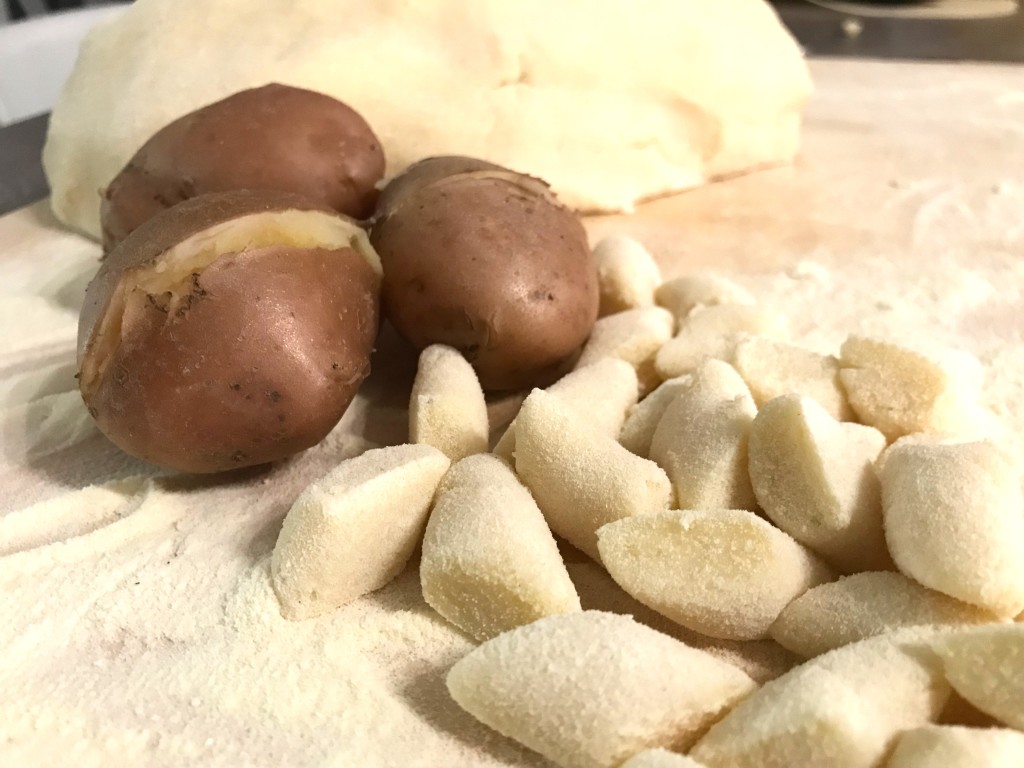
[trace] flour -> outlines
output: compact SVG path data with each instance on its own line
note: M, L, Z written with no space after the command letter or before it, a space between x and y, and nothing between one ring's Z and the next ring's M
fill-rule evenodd
M474 644L431 611L422 600L415 560L394 583L329 615L297 623L282 619L269 581L268 562L283 516L301 489L342 460L375 445L403 441L415 359L389 357L385 343L370 380L338 428L321 445L269 470L247 470L221 478L163 478L142 486L112 505L113 491L82 491L83 487L154 471L120 454L85 424L86 417L72 390L40 386L41 399L21 391L0 413L0 762L6 765L421 766L545 766L543 759L476 722L448 697L443 676ZM590 220L592 237L618 232L636 237L655 254L667 278L698 267L725 270L764 306L787 317L789 340L832 355L850 332L923 340L968 350L984 363L983 401L1000 419L1008 440L1024 436L1024 227L1020 213L1024 187L1005 176L1024 163L1024 145L1006 126L1024 123L1018 69L812 61L819 94L811 106L801 167L751 176L646 206L635 217ZM0 382L73 364L75 299L98 254L89 242L48 228L29 213L0 221L0 314L7 324L0 349ZM629 611L657 625L596 566L577 557L567 565L585 607ZM770 679L795 661L774 642L711 644L718 657L732 659L758 680ZM46 501L30 518L19 510Z

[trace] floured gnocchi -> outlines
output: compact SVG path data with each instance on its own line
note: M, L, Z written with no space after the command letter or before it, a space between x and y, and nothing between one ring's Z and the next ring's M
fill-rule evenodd
M480 642L545 616L580 611L580 602L542 514L531 496L504 462L491 455L476 455L455 463L442 481L423 539L420 576L424 599L437 612Z
M737 640L763 639L782 609L807 589L832 578L829 569L808 550L751 512L725 509L708 511L669 511L645 514L611 523L598 529L598 547L602 562L616 582L640 601L690 629L712 637Z
M543 619L486 642L456 663L447 676L448 691L460 706L492 728L519 741L564 768L615 768L634 754L648 748L685 749L714 721L757 687L741 670L637 623L627 616L591 611Z

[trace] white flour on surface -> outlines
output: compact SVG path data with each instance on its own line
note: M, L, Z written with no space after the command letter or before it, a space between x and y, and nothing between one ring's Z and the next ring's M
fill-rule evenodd
M429 609L422 600L415 562L390 586L321 618L295 623L282 619L268 577L268 561L282 518L301 488L342 460L372 445L403 440L411 365L375 360L376 372L337 429L319 446L270 470L245 470L225 478L132 479L85 492L83 487L153 472L110 446L89 423L72 378L77 302L98 255L92 245L33 221L28 235L0 247L4 276L0 290L0 541L0 762L6 765L441 766L547 766L545 760L479 724L448 697L443 676L473 644ZM615 231L638 236L656 253L669 277L695 266L724 268L765 304L789 317L793 340L832 353L851 331L958 347L976 354L985 366L985 401L1016 440L1024 430L1024 186L1006 177L1024 162L1024 103L1017 70L999 67L813 62L819 94L809 113L804 155L798 168L736 180L649 205L634 217L590 221L593 236ZM725 649L763 680L791 663L767 646L761 650ZM582 591L609 589L596 567L577 561L569 566ZM588 601L631 608L620 592Z

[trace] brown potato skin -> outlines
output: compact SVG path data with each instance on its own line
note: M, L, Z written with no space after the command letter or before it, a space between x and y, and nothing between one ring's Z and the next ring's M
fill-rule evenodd
M458 348L472 364L485 390L502 390L546 385L559 375L566 360L575 354L587 338L597 316L599 296L596 271L582 224L572 211L558 203L541 182L506 170L461 173L413 186L392 198L374 222L370 238L384 265L383 298L385 314L403 337L420 349L437 342Z
M159 215L145 222L103 260L97 273L87 287L78 323L78 361L80 366L96 324L125 270L148 267L154 264L161 254L194 234L227 221L254 213L290 210L332 212L329 208L315 201L293 193L274 191L233 190L225 192L208 194L179 203L175 215Z
M331 250L274 246L221 256L193 279L190 293L177 307L141 302L125 313L120 342L96 384L89 389L82 380L82 396L102 432L126 452L161 466L188 472L206 473L265 463L288 456L318 443L337 424L369 370L369 361L379 324L379 277L363 256L351 248ZM194 232L205 228L175 209L150 221L116 249L88 290L92 306L104 307L128 265L151 264L156 241L163 235L174 245L188 220ZM93 311L80 328L80 363L91 350L92 330L101 313ZM209 209L222 215L242 203L235 192ZM202 197L182 205L201 208Z
M101 217L104 251L109 251L139 225L163 209L200 194L238 189L279 190L304 195L334 210L359 219L371 215L377 198L376 183L383 177L385 161L382 145L365 120L348 106L324 94L280 84L272 84L243 91L183 116L161 129L144 144L102 194Z
M380 193L376 208L376 219L391 214L401 205L405 197L445 178L466 173L481 172L509 172L501 166L480 159L463 156L438 156L424 159L412 164L399 175L390 180Z

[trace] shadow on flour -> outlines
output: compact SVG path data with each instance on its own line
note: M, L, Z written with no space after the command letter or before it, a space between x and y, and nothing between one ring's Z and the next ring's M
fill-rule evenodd
M449 694L445 683L446 669L434 669L411 676L413 677L397 692L416 714L434 729L445 733L477 752L484 752L497 761L518 765L544 767L554 765L544 758L485 726L456 704Z

